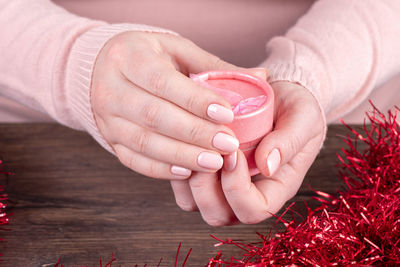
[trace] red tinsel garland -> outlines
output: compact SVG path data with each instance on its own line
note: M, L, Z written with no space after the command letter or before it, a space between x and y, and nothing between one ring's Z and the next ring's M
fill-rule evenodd
M370 127L364 126L363 136L345 124L351 131L354 137L347 136L346 141L348 148L342 149L344 157L338 155L340 162L340 175L347 186L347 191L339 191L337 197L321 192L316 193L321 197L315 197L322 204L314 210L308 209L308 214L302 223L296 224L294 220L287 222L280 218L287 228L273 237L259 234L262 243L256 244L246 244L230 240L218 240L223 244L235 245L245 250L243 256L239 258L232 257L228 260L223 260L220 251L214 258L210 259L208 266L252 266L289 265L335 266L354 265L400 265L400 142L399 138L400 128L397 119L398 107L394 113L389 112L387 118L374 107L373 112L367 115L371 123ZM360 147L360 142L364 144L365 148Z
M8 225L9 223L9 215L11 215L6 212L7 204L3 201L7 201L8 197L6 193L4 193L4 186L0 185L0 230L10 230L6 228L4 228L4 225ZM0 174L8 175L11 173L3 171L3 163L0 159ZM4 241L4 239L0 237L0 241ZM1 256L4 254L0 253L0 257Z
M178 267L178 262L180 253L181 243L179 243L176 254L175 262L174 267ZM113 253L112 256L110 260L103 266L106 267L113 267L113 263L116 261L116 257L115 259ZM185 259L183 260L182 267L185 267L190 254L192 250L192 248L190 248L190 249L187 253ZM61 264L61 260L59 258L58 260L54 267L65 267ZM103 267L102 263L102 259L100 258L98 267ZM162 262L162 258L161 258L158 263L156 267L158 267L160 266ZM137 264L133 267L139 267ZM88 267L84 265L83 265L80 267ZM144 265L144 267L148 266L146 265ZM120 264L119 267L122 267ZM74 267L76 266L71 266Z

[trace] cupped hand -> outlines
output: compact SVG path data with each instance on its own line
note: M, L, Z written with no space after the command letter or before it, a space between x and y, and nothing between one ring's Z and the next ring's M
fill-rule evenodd
M219 95L197 84L187 77L191 73L198 73L206 70L223 69L242 70L225 62L194 45L191 41L171 34L139 32L128 32L118 35L109 40L98 56L94 70L91 97L92 107L97 125L104 138L114 150L121 162L132 170L154 178L175 179L185 179L190 176L192 171L208 172L213 173L223 166L222 156L237 150L238 142L231 130L222 124L232 122L233 116L229 103Z
M225 165L219 176L215 173L211 174L198 172L193 174L188 184L180 183L173 184L176 201L181 208L187 210L199 210L204 220L211 225L216 226L228 225L238 222L249 224L257 223L277 213L284 204L297 193L306 173L318 154L325 135L325 127L323 118L317 102L308 90L298 84L287 82L277 82L272 84L275 95L274 129L260 142L255 153L257 166L261 170L261 174L254 177L250 177L246 160L243 154L240 150L225 157Z

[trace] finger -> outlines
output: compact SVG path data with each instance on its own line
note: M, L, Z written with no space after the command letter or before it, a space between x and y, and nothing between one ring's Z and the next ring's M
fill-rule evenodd
M190 186L188 181L186 180L171 180L171 184L177 205L183 210L188 211L197 211L198 209L192 194Z
M221 184L225 197L237 218L238 218L240 222L248 224L254 224L262 221L270 216L269 211L271 204L252 182L248 169L247 161L242 151L238 149L236 167L231 171L222 170L221 175Z
M236 151L239 145L239 141L235 138L232 130L226 126L216 124L198 117L165 100L158 98L127 82L123 82L121 94L125 96L117 101L121 104L110 107L116 114L148 129L181 141L201 147L218 151L225 154Z
M313 140L304 146L303 150L296 155L288 164L281 166L277 172L271 177L260 176L256 178L254 183L267 200L269 204L268 211L271 213L276 214L288 200L295 196L301 185L308 170L315 158L313 151L319 146L319 140Z
M288 162L312 139L317 138L322 140L321 134L322 130L322 122L320 112L312 103L309 98L299 98L294 101L287 100L289 104L281 108L277 112L277 117L274 130L265 136L256 149L255 156L257 166L261 173L267 176L273 175L278 168Z
M113 133L106 132L107 139L112 145L119 144L123 145L131 150L144 155L155 160L183 167L195 171L214 172L220 169L223 164L223 159L221 155L214 151L208 150L173 139L147 130L122 118L116 118L109 122L109 129L113 129ZM119 129L116 133L115 129Z
M198 172L194 173L188 181L190 186L193 197L200 212L203 218L209 225L216 226L230 225L235 223L237 220L224 195L222 191L221 185L217 173L204 173Z
M176 70L173 64L165 60L156 54L143 54L142 51L131 51L128 57L132 59L126 61L125 66L121 66L122 73L128 80L146 90L154 95L169 101L194 114L199 117L220 123L230 123L234 116L230 104L222 97L210 90L199 85L183 74ZM137 62L140 59L140 63Z
M191 170L179 166L175 166L149 158L141 154L135 152L122 145L115 145L114 148L117 155L119 159L123 164L130 169L142 174L153 178L166 179L187 179L191 174Z

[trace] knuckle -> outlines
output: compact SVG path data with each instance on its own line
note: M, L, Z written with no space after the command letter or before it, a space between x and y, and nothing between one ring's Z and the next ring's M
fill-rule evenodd
M190 138L191 142L196 144L200 143L200 141L204 138L204 134L205 130L203 126L201 124L195 123L193 123L189 131L188 136Z
M143 120L145 127L152 129L157 129L159 128L160 120L160 106L156 104L147 104L146 106L145 104L141 110L141 114L140 114L143 119Z
M196 106L199 105L199 98L195 94L191 94L186 98L185 103L185 108L189 111L194 111L196 110Z
M149 134L147 131L136 131L135 133L131 135L131 139L130 141L134 146L136 151L137 151L140 153L145 153L147 148L149 144L150 135Z
M135 165L134 160L135 159L131 156L127 156L127 163L126 165L129 169L134 170Z
M119 159L123 165L132 170L134 170L134 160L132 156L127 153L122 153L120 150L116 149L116 152Z
M149 164L148 168L148 172L147 176L158 179L158 178L162 178L160 176L159 166L159 163L155 161L151 161Z
M148 83L149 89L151 89L154 94L158 96L165 96L168 86L168 81L162 71L157 71L151 70L148 76ZM149 67L151 69L152 69L150 65Z
M293 157L298 152L301 147L303 142L303 138L298 135L294 134L290 136L289 140L291 140L287 143L287 147L288 151L292 154Z
M173 161L177 163L187 162L187 156L185 150L180 146L176 146L173 155Z

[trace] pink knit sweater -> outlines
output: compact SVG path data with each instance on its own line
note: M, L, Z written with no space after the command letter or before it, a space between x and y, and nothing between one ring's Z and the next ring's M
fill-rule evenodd
M90 105L90 88L93 65L99 52L107 40L120 32L133 30L166 32L172 30L192 40L205 49L233 63L243 66L266 66L270 71L270 81L285 80L299 83L311 91L318 100L329 122L344 116L351 122L360 122L366 107L366 99L371 98L383 111L400 102L400 45L400 0L219 0L161 0L60 0L52 2L48 0L0 0L0 121L38 121L55 120L70 127L88 131L101 145L105 143L95 124Z

